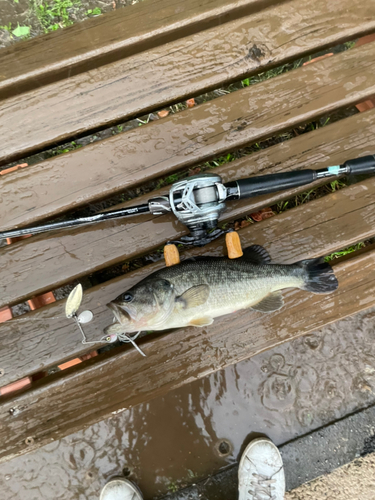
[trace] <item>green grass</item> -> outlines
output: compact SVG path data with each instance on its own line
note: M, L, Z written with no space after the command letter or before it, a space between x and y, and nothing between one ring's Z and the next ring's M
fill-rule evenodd
M173 481L168 485L167 489L171 492L173 493L178 491L178 487L177 484Z
M357 251L366 246L364 242L360 242L355 245L348 247L347 248L337 252L335 252L325 257L325 262L329 262L335 259Z
M347 185L345 180L343 179L338 179L331 182L330 183L330 187L333 193L334 192L338 190L341 189Z
M247 78L241 81L242 87L247 87L264 81L270 79L297 68L300 67L303 61L304 60L300 59L292 63L285 64L276 68L271 69L254 76Z
M12 30L12 34L18 38L28 38L30 34L30 26L20 26L19 23L16 29Z
M8 25L0 25L0 30L3 30L8 32L12 40L15 37L21 39L25 39L29 38L30 34L31 27L29 26L21 26L18 24L16 28L12 29L12 24L10 21Z
M71 26L74 22L71 16L73 12L79 8L81 4L81 0L32 0L31 2L32 8L39 22L45 33L51 32L63 27Z
M12 30L12 24L11 22L7 25L0 25L0 29L4 30L8 32L11 32Z
M82 145L78 144L74 141L57 148L56 149L52 151L52 156L55 156L69 152L82 147Z
M161 179L157 182L156 189L160 189L160 188L174 183L186 176L186 172L178 172L180 173L175 173L168 176L162 179Z
M85 14L89 17L97 16L102 14L101 8L97 7L96 8L87 10Z
M210 161L204 163L204 166L210 169L215 168L224 164L229 163L235 160L236 156L232 153L228 153L227 155L222 156Z
M333 181L325 185L309 189L299 194L288 200L283 200L272 206L272 210L277 213L281 213L301 205L330 193L335 192L347 186L347 182L345 178L341 178Z

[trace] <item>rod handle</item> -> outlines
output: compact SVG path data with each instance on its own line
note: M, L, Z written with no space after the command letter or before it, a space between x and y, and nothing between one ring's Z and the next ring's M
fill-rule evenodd
M375 155L369 155L355 159L352 159L345 162L342 166L349 169L350 174L375 174Z
M315 180L315 172L310 169L305 170L295 171L273 174L261 176L256 176L252 178L238 180L237 184L239 192L239 198L243 199L279 191L296 187L311 183Z

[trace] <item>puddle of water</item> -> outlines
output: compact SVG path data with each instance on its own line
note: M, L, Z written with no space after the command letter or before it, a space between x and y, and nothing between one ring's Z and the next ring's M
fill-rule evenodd
M255 433L267 434L278 445L337 419L357 409L375 402L375 332L373 327L375 308L327 327L320 331L275 348L170 393L166 396L129 410L121 412L109 419L44 447L37 451L0 465L0 496L9 500L37 500L53 498L57 500L93 500L98 498L100 489L109 477L123 472L139 484L146 500L173 490L178 486L192 483L238 460L243 448Z

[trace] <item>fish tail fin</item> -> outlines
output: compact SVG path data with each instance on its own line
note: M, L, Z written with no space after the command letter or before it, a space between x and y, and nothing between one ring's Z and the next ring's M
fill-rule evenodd
M298 262L297 265L304 270L303 276L304 280L304 284L300 288L304 290L319 294L331 293L338 288L338 281L331 266L328 263L324 262L324 258L320 258L316 259L309 259Z

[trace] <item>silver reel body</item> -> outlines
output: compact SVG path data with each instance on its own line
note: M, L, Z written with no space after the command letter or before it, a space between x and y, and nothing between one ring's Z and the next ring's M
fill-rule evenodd
M171 212L173 212L179 221L186 225L193 237L201 237L208 230L217 228L218 219L226 207L225 201L227 197L227 189L223 184L220 175L207 173L208 174L201 174L179 181L172 185L168 197L153 198L149 203L149 208L152 214L156 215Z

